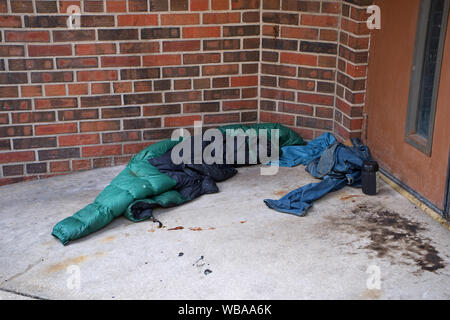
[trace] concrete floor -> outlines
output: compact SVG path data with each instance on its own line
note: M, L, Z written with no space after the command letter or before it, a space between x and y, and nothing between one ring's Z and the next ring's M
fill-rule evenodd
M298 217L269 210L263 202L265 198L278 199L287 192L314 180L302 167L284 168L275 176L260 176L258 167L240 168L237 176L219 185L219 194L203 196L190 203L172 209L156 209L155 216L166 226L160 230L153 222L133 223L121 217L102 230L65 246L50 235L54 225L93 200L97 195L124 166L120 166L0 187L0 299L44 298L51 299L450 299L450 232L381 181L379 196L372 197L364 196L359 189L346 188L317 201L306 217ZM370 280L380 271L380 289ZM74 281L79 270L79 286Z

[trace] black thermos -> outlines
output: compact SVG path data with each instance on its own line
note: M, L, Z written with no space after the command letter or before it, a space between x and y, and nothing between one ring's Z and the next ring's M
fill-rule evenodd
M369 195L376 195L377 193L377 173L379 169L378 163L373 160L369 160L371 161L364 161L362 170L361 174L362 184L362 190L364 194Z

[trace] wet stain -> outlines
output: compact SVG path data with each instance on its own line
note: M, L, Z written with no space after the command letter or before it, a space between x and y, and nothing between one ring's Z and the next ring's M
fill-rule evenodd
M155 229L151 228L153 229L149 229L148 232L153 232L151 233L155 232Z
M179 230L183 230L185 228L182 226L178 226L178 227L166 229L169 231Z
M205 265L204 261L203 263L204 258L203 254L192 266L199 267L201 267Z
M417 269L416 273L425 271L434 272L447 266L430 238L423 236L423 232L428 230L418 222L412 220L394 211L386 209L381 203L362 203L352 208L349 215L342 215L338 217L328 217L327 220L333 224L330 227L353 234L356 232L370 241L361 248L369 250L375 253L378 258L387 258L394 264L415 265Z
M382 291L377 289L368 289L361 294L361 298L366 299L380 299L382 295Z
M349 196L344 196L339 199L342 201L344 201L359 197L362 197L362 195L347 195Z
M204 230L200 227L190 227L189 230L194 231L202 231Z
M282 197L290 192L292 190L278 190L272 193L277 196Z
M247 221L240 221L241 224L243 224L247 223Z
M209 227L208 230L215 230L217 228L213 227Z
M60 263L54 264L48 267L46 270L49 273L53 273L58 272L64 270L69 266L72 265L76 265L82 263L88 259L88 255L82 255L84 256L80 256L73 258L71 258L67 259Z
M181 252L177 255L180 257L181 257L185 254L182 252Z
M46 270L46 272L51 273L53 273L61 271L72 265L77 265L82 263L86 261L86 260L91 257L87 255L84 255L73 258L69 258L59 263L50 265ZM99 257L105 255L105 253L103 252L96 252L93 257Z
M116 236L109 236L100 240L101 243L107 243L115 240L116 238Z

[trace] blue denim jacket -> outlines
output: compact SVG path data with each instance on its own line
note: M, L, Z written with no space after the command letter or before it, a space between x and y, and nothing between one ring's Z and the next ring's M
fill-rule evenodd
M310 161L305 170L315 177L323 181L309 184L290 192L279 200L265 199L264 202L268 207L281 212L303 216L312 205L314 201L331 192L339 190L347 185L354 187L361 187L361 169L365 160L370 160L371 156L368 147L363 145L359 139L352 139L353 147L349 147L337 142L328 147L321 155L321 156Z

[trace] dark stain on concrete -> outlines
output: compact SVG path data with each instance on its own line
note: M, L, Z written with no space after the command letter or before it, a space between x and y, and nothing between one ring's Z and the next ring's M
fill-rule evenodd
M339 230L354 234L355 231L365 236L371 241L361 248L375 252L377 257L390 259L392 263L399 263L409 265L416 265L418 268L418 272L425 271L434 272L447 266L437 250L434 246L431 239L422 235L422 232L428 230L418 222L412 220L394 211L386 209L381 203L361 203L352 208L349 214L342 215L338 217L328 217L327 219Z

